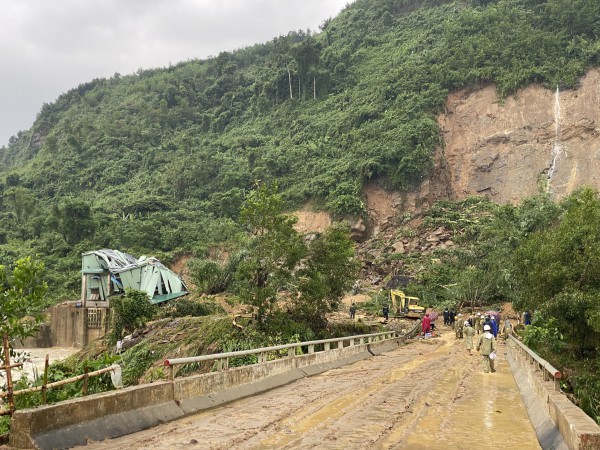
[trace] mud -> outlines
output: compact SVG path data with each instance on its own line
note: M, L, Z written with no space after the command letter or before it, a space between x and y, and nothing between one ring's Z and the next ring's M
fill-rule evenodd
M495 374L483 374L479 355L468 356L461 340L457 341L448 329L440 338L415 341L397 350L276 389L255 397L240 400L221 407L138 433L112 440L87 445L87 449L156 448L186 448L192 446L215 449L313 448L336 449L384 449L487 448L507 446L522 449L540 448L501 348Z

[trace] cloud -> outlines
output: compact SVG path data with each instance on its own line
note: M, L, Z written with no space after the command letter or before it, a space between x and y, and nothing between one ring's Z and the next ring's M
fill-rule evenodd
M2 64L0 71L0 145L6 144L10 136L30 127L43 102L50 102L68 90L94 78L111 76L116 72L127 74L142 68L164 67L178 62L196 58L202 58L269 40L288 31L309 28L314 30L327 18L336 15L349 0L69 0L52 1L44 0L1 0L0 7L0 60Z

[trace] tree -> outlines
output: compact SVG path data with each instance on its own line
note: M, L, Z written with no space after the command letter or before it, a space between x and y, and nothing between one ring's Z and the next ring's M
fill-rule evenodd
M515 273L519 295L514 304L520 309L536 309L542 317L555 317L560 330L578 345L581 354L593 333L600 335L600 254L597 250L600 246L600 199L597 192L587 187L575 193L564 201L565 211L559 223L552 228L532 234L526 242L515 252L514 259Z
M35 205L35 198L29 189L22 187L12 186L4 191L4 196L6 204L12 207L18 223L26 222L33 210Z
M293 227L296 221L295 217L283 215L283 201L275 186L263 185L250 193L239 216L252 232L247 256L238 266L236 274L237 290L242 299L258 308L258 316L261 322L275 311L278 300L285 297L289 309L300 318L315 323L323 322L325 314L335 309L344 292L349 289L355 277L358 264L354 259L353 244L349 237L348 229L340 225L334 226L307 245ZM278 295L285 291L283 297Z
M338 224L331 227L322 235L317 237L309 246L308 255L302 268L298 270L297 277L299 281L299 293L292 305L292 309L300 316L312 321L316 321L323 318L326 313L336 310L344 293L349 290L354 280L360 263L354 259L354 248L346 227Z
M127 289L125 297L114 297L111 301L114 317L113 322L112 339L114 343L123 337L123 334L132 333L136 328L141 327L156 314L157 308L155 305L151 304L147 292L132 289Z
M56 227L67 243L72 245L78 243L83 239L94 235L96 226L92 216L91 208L86 202L76 199L67 199L58 207L53 207L51 221Z
M45 305L44 299L47 288L47 284L42 277L44 273L44 264L29 257L17 260L12 272L6 267L0 264L0 336L7 335L12 338L24 338L34 334L43 319L42 311Z
M241 223L247 226L252 233L252 237L249 244L249 253L245 260L240 263L236 272L237 290L242 299L258 308L258 316L262 321L268 313L272 312L277 301L277 294L280 289L290 289L293 278L293 270L306 253L306 248L297 232L293 228L296 218L283 215L283 200L275 185L262 184L258 189L250 192L242 207L240 214Z

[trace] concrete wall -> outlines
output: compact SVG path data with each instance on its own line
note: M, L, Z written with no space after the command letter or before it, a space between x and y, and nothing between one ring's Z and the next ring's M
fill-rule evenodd
M16 411L11 424L10 445L20 448L64 448L86 444L88 439L96 441L132 433L209 408L274 388L304 377L309 376L367 358L379 353L397 348L404 342L402 338L346 347L323 352L291 357L223 371L176 379L172 382L158 382L90 396L32 409Z
M555 389L554 381L547 381L543 379L543 374L532 365L515 346L508 341L508 355L514 364L518 366L523 377L532 389L535 395L545 407L552 421L558 429L569 449L592 450L600 449L600 426L575 405L560 391Z
M82 348L90 342L106 334L108 322L106 322L104 327L98 328L89 328L87 325L87 308L77 307L75 302L71 302L60 305L57 305L47 310L49 318L47 323L42 326L36 336L27 338L21 342L16 343L16 348L45 348L54 346L61 347L73 347Z

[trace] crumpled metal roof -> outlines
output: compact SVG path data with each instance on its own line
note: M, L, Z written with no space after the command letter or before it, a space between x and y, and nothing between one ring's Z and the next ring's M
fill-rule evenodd
M101 258L106 264L105 268L112 272L117 272L124 269L129 269L138 266L139 264L138 260L131 255L117 250L107 249L102 249L100 250L84 253L84 255L95 254Z
M181 278L170 270L154 257L142 256L138 259L129 254L117 250L103 249L83 253L82 274L98 274L107 272L111 274L110 281L121 289L130 288L146 291L152 303L158 303L187 294L187 289ZM86 258L92 255L96 257L92 259Z

